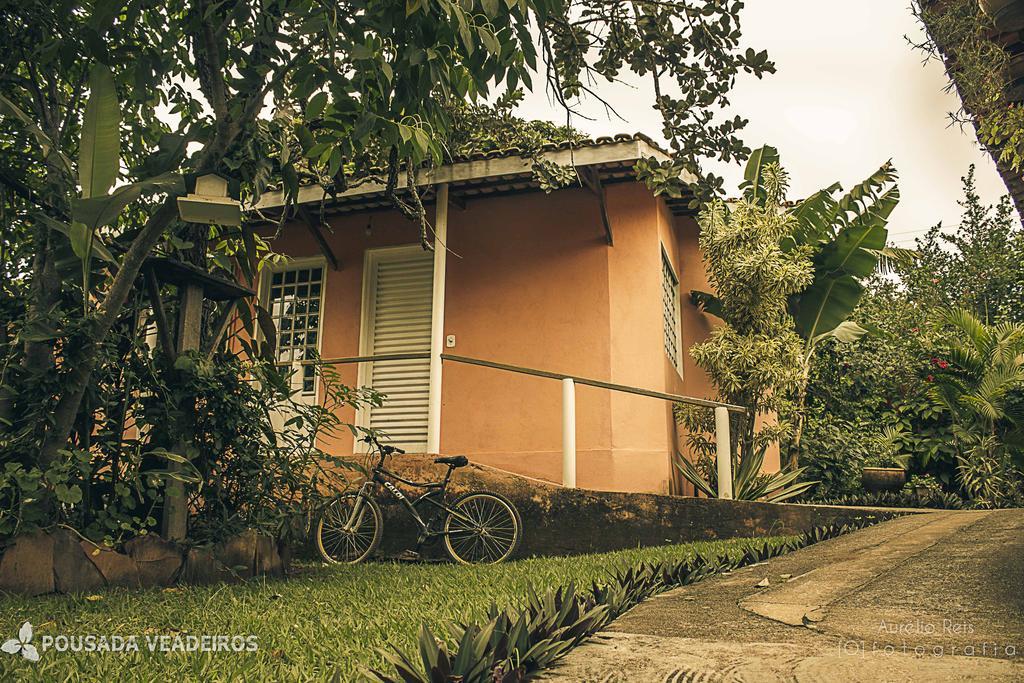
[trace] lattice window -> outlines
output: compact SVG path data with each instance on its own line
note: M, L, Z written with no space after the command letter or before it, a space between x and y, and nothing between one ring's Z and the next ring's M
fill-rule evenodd
M272 273L269 300L269 308L278 332L277 361L283 367L290 367L295 363L313 358L318 351L321 328L321 318L320 313L323 282L323 269L319 267L299 267ZM311 365L301 365L301 390L303 395L314 395L316 390L315 368Z
M664 345L666 353L674 365L678 367L679 363L679 282L666 254L662 249L662 294Z

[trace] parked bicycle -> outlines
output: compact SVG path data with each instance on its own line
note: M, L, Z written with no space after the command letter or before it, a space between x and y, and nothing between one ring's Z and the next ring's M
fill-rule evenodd
M500 562L510 558L522 540L522 521L513 503L500 494L482 491L472 491L459 496L450 505L446 501L446 490L455 470L470 464L465 456L438 457L433 462L449 466L444 479L436 482L417 482L406 479L385 468L385 459L391 454L405 454L402 449L379 442L372 434L362 439L379 458L368 479L357 492L343 494L325 507L316 530L316 539L319 550L325 560L335 563L358 563L371 556L379 546L383 533L384 521L380 506L374 498L380 486L406 507L419 529L417 550L427 541L442 537L447 552L456 562L467 564ZM396 481L409 486L426 490L412 501L395 485Z

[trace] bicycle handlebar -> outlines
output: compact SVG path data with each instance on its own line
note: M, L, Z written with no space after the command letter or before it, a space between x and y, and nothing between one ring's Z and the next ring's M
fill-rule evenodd
M405 454L404 450L400 448L380 443L378 439L374 435L370 434L360 440L371 445L375 445L379 450L382 456L394 453L401 454Z

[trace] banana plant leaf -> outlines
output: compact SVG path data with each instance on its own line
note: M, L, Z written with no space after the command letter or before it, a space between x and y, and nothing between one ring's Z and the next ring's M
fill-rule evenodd
M820 245L814 257L814 276L810 287L790 298L790 309L794 314L798 333L809 342L831 335L851 338L862 329L838 329L852 314L863 293L863 287L859 281L875 272L883 261L890 265L893 259L907 259L911 255L904 250L893 250L885 245L888 237L887 220L901 198L896 186L885 188L896 179L895 168L888 162L837 201L831 197L840 187L834 184L810 196L790 212L796 219L796 228L783 242L783 248L806 244Z
M797 332L805 339L816 339L834 330L852 314L864 291L863 285L852 275L846 274L838 277L817 279L799 296L795 319Z
M744 174L744 180L740 185L746 199L756 204L763 204L767 197L767 192L763 185L764 168L773 163L779 163L780 157L777 149L770 146L763 146L752 153L745 167Z
M796 219L797 225L792 234L784 239L783 246L786 251L797 245L812 244L832 239L835 235L835 218L840 205L833 195L842 189L837 181L828 187L818 191L808 197L801 202L791 211L791 215Z
M87 198L105 195L114 184L119 173L120 155L119 123L120 111L114 79L108 66L97 64L92 67L89 77L90 93L83 116L79 156L79 180L82 190L82 196Z

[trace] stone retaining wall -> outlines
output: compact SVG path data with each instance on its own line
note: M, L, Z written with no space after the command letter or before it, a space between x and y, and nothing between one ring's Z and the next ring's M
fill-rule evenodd
M856 519L881 520L914 511L890 509L752 502L634 493L618 493L564 488L535 480L526 479L481 466L471 465L456 471L450 491L457 493L472 489L490 490L505 495L515 503L523 519L525 533L519 556L568 555L611 551L637 547L729 538L803 533L814 527L848 523ZM416 546L416 529L403 507L385 495L385 532L380 552L387 557ZM424 458L402 455L403 460L394 463L393 468L404 476L418 480L438 478L445 470ZM423 549L426 557L443 557L442 548Z
M819 526L842 524L862 519L882 520L914 510L767 503L569 489L473 465L458 470L449 489L452 496L468 490L488 490L508 496L521 512L525 533L519 556L584 554L674 543L756 536L798 534ZM287 554L270 538L249 532L212 547L184 547L151 535L131 539L121 552L100 548L65 529L20 536L0 551L0 591L31 595L92 591L108 586L145 587L168 586L179 583L202 584L261 576L284 576L287 566ZM380 555L393 556L416 546L417 529L402 506L390 498L384 503L385 529ZM391 466L407 478L426 480L442 477L445 469L420 456L404 456ZM439 542L422 550L425 558L439 558L445 556ZM311 557L318 557L310 546L304 550Z
M98 546L67 529L59 528L54 530L23 535L12 540L0 553L0 591L26 595L90 592L109 586L139 588L169 586L179 583L201 584L238 580L260 575L283 576L286 568L274 539L248 532L211 547L184 547L151 535L136 537L125 544L123 553Z

